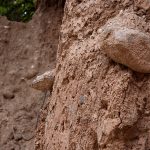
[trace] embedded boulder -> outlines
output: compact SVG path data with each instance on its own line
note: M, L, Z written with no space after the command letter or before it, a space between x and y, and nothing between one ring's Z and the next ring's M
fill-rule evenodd
M126 25L121 19L118 19L118 22L114 21L116 18L113 21L113 19L107 23L106 24L104 27L99 30L99 34L100 33L103 40L102 39L101 47L111 59L118 63L122 64L130 68L135 71L143 73L150 73L150 35L147 33L135 28L135 29L131 26L130 28L130 25Z

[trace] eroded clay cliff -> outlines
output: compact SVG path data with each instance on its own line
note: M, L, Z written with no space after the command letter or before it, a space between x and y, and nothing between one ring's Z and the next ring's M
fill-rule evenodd
M131 31L136 30L145 34L149 39L150 35L150 2L142 0L73 0L67 0L65 6L58 51L56 73L52 95L49 100L48 115L45 124L45 133L42 138L41 145L42 149L47 150L113 150L149 150L150 146L150 79L149 74L142 73L138 73L137 59L132 62L131 57L125 57L126 61L117 63L108 55L107 50L109 48L109 43L115 42L110 38L112 34L105 37L108 46L103 47L103 34L101 34L101 29L107 25L109 21L114 20L119 24L123 25ZM145 65L149 66L149 44L147 40L142 47L146 52L139 58L146 62ZM123 45L126 53L123 50L123 54L134 53L134 48L130 42L129 47ZM138 46L134 43L135 48L139 47L141 41L136 41ZM125 19L120 19L118 15L122 15ZM136 57L139 52L132 56ZM116 43L114 48L118 48ZM114 26L111 30L115 30ZM122 45L118 44L122 49ZM140 35L137 39L140 40ZM136 71L133 71L133 66ZM116 54L115 58L119 56ZM131 52L133 48L133 53Z

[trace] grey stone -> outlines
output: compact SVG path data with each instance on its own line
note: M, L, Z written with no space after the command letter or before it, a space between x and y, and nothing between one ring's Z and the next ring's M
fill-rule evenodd
M143 73L150 73L150 36L149 34L144 32L137 29L133 29L128 25L127 27L124 22L124 24L123 25L120 19L117 23L115 21L111 20L110 22L106 23L107 24L98 31L102 39L101 46L102 50L104 50L109 57L116 62L124 65L130 68L135 71Z

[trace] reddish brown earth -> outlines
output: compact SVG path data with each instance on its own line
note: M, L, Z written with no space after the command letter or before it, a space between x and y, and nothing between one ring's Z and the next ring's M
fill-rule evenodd
M5 17L0 17L0 150L34 150L34 144L35 134L37 122L37 116L39 115L41 106L43 102L44 93L31 89L29 85L34 77L39 74L48 70L55 67L55 62L58 43L59 36L59 32L62 19L63 9L54 7L48 7L43 10L37 10L32 20L28 23L21 23L8 21Z
M104 27L110 19L114 18L119 23L121 22L125 27L138 30L150 36L150 1L134 0L68 0L66 3L62 26L57 59L56 75L51 98L49 102L48 114L45 125L45 131L42 142L44 150L126 150L150 150L150 79L149 74L138 73L129 68L112 61L106 54L106 49L109 48L109 42L114 43L109 34L106 38L110 37L104 51L102 47L102 36L98 31ZM135 46L137 46L141 41L139 38L139 42L135 40L138 44L130 47L126 47L126 54L130 51L133 55ZM129 13L125 18L121 20L117 17L119 13L123 15L127 12ZM147 65L150 66L150 57L147 59L145 55L140 59L145 59ZM126 57L126 62L130 61L133 66L137 64L137 62L133 64L129 58L131 57ZM144 54L149 56L149 47ZM116 44L114 48L118 48Z
M129 65L119 64L112 60L107 54L107 47L103 48L102 44L103 42L102 35L99 31L104 28L111 19L121 24L125 27L136 30L150 36L150 1L140 0L67 0L65 6L61 30L59 39L59 31L63 13L63 9L58 9L58 2L56 7L49 6L48 0L44 0L45 4L40 6L40 8L36 13L32 21L27 24L8 22L5 18L1 18L0 25L0 33L1 37L0 48L0 60L1 70L0 75L1 81L0 100L0 148L3 150L11 150L15 149L28 150L32 149L41 150L136 150L150 150L150 78L149 74L139 73L132 70ZM47 70L55 67L56 63L56 74L52 94L47 96L45 105L41 111L40 109L44 97L43 93L31 89L28 85L34 76ZM142 55L141 59L146 59L146 64L149 68L149 59ZM37 133L35 128L37 124L37 116L40 112ZM107 42L111 41L113 46L113 40L106 35ZM57 46L58 44L57 63L55 62ZM127 46L126 50L132 53L132 49ZM120 13L124 17L118 17ZM10 28L4 27L9 25ZM131 48L134 45L130 44ZM149 57L149 51L147 53Z

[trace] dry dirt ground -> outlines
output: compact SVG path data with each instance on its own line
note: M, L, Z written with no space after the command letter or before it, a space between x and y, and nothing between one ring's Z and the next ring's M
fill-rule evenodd
M44 93L35 90L29 87L29 85L34 77L39 74L45 71L55 67L55 62L58 42L59 36L59 32L62 19L63 9L56 7L49 7L41 11L37 10L32 20L28 23L21 23L8 21L5 17L0 17L0 150L34 150L34 144L35 134L37 122L37 117L40 111L44 96Z

